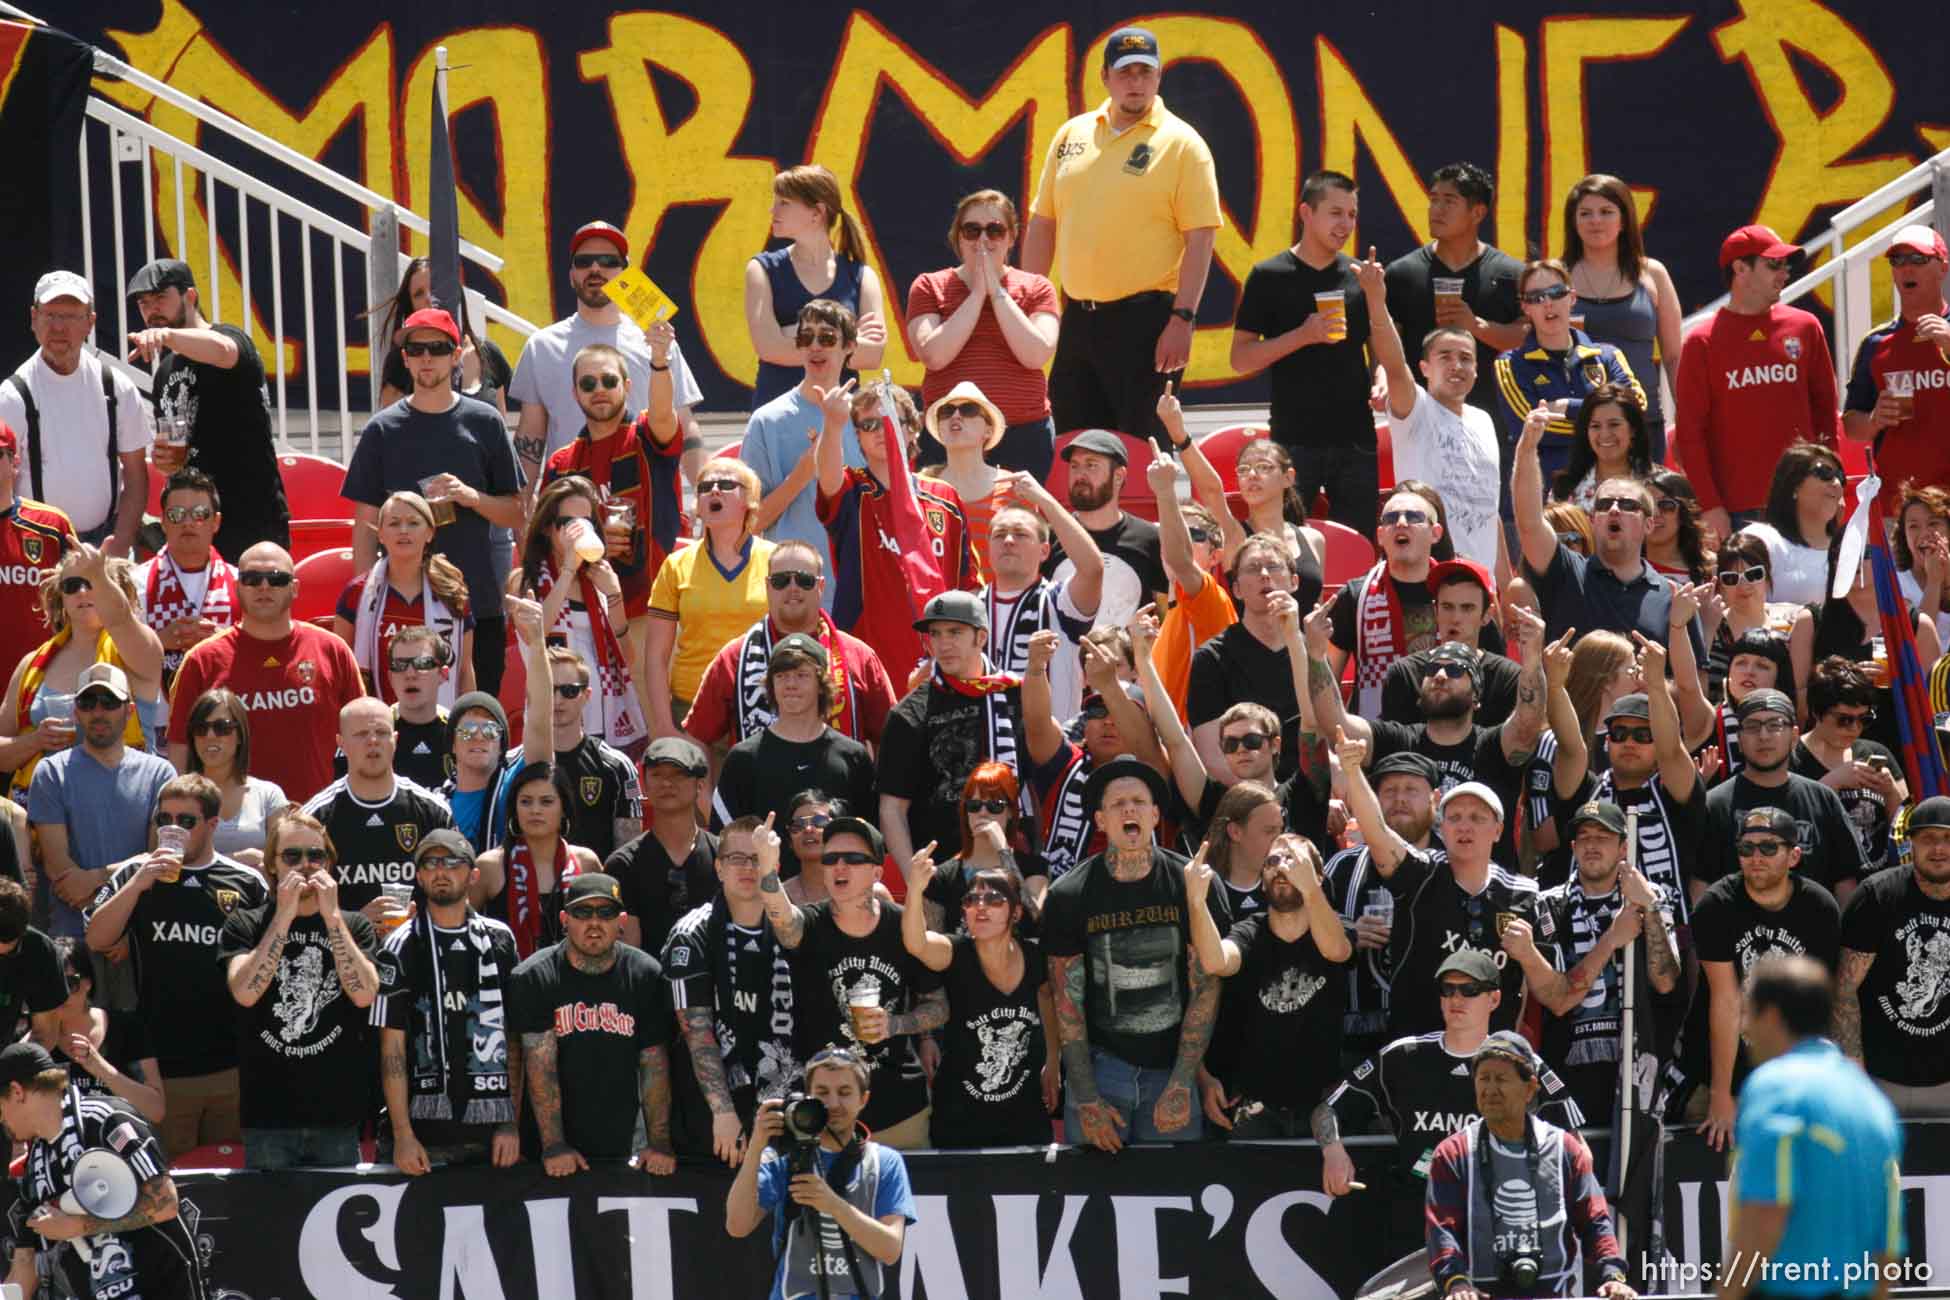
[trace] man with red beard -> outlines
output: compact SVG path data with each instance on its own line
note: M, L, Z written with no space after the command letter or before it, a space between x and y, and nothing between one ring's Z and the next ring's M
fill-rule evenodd
M1950 251L1941 235L1928 225L1908 225L1898 231L1887 251L1898 308L1897 318L1867 334L1858 349L1844 400L1843 430L1852 439L1872 443L1885 511L1892 520L1898 515L1901 483L1911 479L1919 486L1950 486L1950 326L1943 285L1950 268Z

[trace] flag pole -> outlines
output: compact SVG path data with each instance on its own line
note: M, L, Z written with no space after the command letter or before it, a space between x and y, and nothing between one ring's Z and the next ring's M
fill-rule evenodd
M1613 1162L1616 1169L1616 1195L1620 1211L1614 1222L1621 1252L1629 1263L1628 1227L1624 1209L1625 1190L1628 1179L1635 1105L1635 966L1633 947L1629 944L1621 953L1623 965L1618 1091L1613 1139ZM1638 811L1635 807L1626 814L1626 863L1633 870L1637 869L1639 848L1638 833ZM1621 886L1621 907L1632 905L1623 895Z

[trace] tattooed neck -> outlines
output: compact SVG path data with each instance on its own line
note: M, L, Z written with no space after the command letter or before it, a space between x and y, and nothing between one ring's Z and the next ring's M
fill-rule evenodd
M571 942L566 948L571 967L585 974L599 974L607 972L614 966L616 959L616 951L614 946L600 956L590 956L582 952Z
M1109 862L1114 880L1133 881L1149 875L1153 865L1153 855L1150 847L1136 850L1114 850L1110 853Z

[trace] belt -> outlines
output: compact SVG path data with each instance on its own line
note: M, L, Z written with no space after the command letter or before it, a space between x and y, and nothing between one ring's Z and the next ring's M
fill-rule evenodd
M1146 291L1111 300L1090 300L1074 298L1068 300L1068 304L1084 311L1091 312L1134 305L1161 298L1170 299L1173 295L1168 291Z

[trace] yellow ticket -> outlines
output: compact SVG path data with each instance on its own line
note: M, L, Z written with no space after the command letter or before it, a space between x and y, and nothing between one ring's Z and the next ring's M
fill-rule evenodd
M677 304L639 269L632 267L622 271L604 284L604 292L628 316L646 331L658 320L667 320L677 315Z

